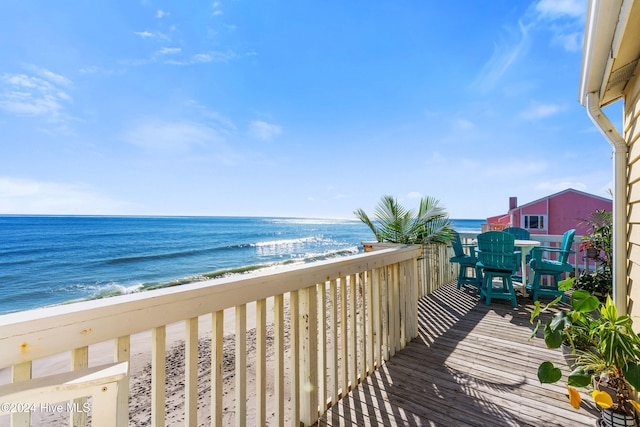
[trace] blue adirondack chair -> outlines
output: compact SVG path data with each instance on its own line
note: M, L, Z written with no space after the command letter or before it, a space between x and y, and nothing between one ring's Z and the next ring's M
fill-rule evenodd
M462 285L472 285L478 290L481 286L481 275L480 271L476 266L478 261L475 252L475 245L470 244L466 245L462 244L459 234L454 231L453 234L452 245L454 252L454 256L450 258L450 262L459 264L459 270L457 284L457 289L460 289ZM473 270L474 274L468 276L469 268ZM464 248L465 246L469 248L469 254L465 253Z
M530 240L530 232L524 228L516 227L508 227L501 231L506 232L514 236L514 239L519 240ZM516 254L517 268L520 268L521 264L521 253ZM518 275L519 276L514 276L514 279L521 280L522 276ZM530 253L525 261L528 263L530 260ZM516 248L517 251L521 251L521 248L517 247Z
M517 306L516 296L512 281L512 277L517 267L515 253L514 238L511 234L500 231L491 231L482 233L477 236L478 246L478 261L477 266L482 269L483 283L481 290L481 297L486 298L486 304L490 305L492 299L501 299L510 300L513 306ZM494 284L493 281L494 277L502 279L502 283Z
M506 232L514 236L514 239L525 240L529 240L530 238L530 232L527 230L523 228L517 227L509 227L502 230L502 231Z
M574 271L574 266L568 263L568 258L570 254L575 253L571 248L574 242L575 228L565 232L560 247L537 247L533 248L531 261L529 263L530 268L534 271L534 276L533 283L527 286L527 290L531 293L534 301L538 300L540 295L553 297L562 296L562 300L565 301L565 297L564 292L558 289L558 284L561 280L561 274ZM541 277L544 275L551 275L554 279L554 283L549 285L541 285ZM543 258L543 253L557 253L557 259Z

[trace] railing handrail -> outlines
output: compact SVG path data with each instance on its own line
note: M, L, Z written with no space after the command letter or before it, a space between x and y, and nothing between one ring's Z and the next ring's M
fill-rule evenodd
M242 276L217 279L191 284L145 292L8 314L0 316L0 368L33 360L143 331L277 295L306 288L312 283L320 283L418 257L422 247L415 245L407 245L399 247L309 264L289 266L270 271L250 273Z

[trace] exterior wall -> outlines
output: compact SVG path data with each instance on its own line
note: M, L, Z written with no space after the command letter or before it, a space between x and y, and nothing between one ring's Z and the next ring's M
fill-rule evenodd
M590 233L588 227L582 224L582 220L587 219L592 211L600 210L612 211L612 201L606 199L575 191L564 191L512 209L508 214L486 218L488 224L503 224L507 221L514 227L524 227L523 215L546 215L545 229L539 230L530 230L532 235L561 235L569 229L575 228L577 237ZM637 166L640 170L640 161ZM640 185L638 191L640 197ZM640 211L640 202L638 207Z
M612 202L591 197L579 193L567 192L554 197L549 200L549 215L550 217L548 234L562 234L569 229L576 228L576 235L584 235L590 232L587 226L581 224L582 220L588 218L589 214L597 209L609 211L612 211Z
M638 68L636 68L635 78L630 81L625 92L624 111L624 136L629 148L628 153L627 183L628 227L627 234L628 238L627 251L627 277L628 283L627 292L629 299L628 313L634 318L640 315L640 78L638 78Z

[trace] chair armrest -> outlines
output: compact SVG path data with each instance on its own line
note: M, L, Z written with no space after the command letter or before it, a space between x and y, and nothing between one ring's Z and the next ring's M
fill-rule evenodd
M542 255L544 252L555 253L563 253L565 252L569 254L573 254L576 252L572 250L564 250L560 248L556 247L538 246L533 248L531 252L531 257L530 266L532 262L540 262L542 259Z

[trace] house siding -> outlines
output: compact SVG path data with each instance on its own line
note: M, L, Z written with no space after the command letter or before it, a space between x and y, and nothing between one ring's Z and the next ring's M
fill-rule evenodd
M640 81L638 77L638 68L636 68L636 76L629 83L625 92L624 111L624 137L628 144L627 171L627 219L628 225L627 234L628 238L627 247L627 294L629 303L628 311L631 316L640 316Z

